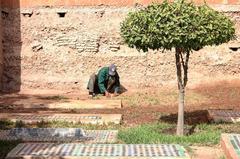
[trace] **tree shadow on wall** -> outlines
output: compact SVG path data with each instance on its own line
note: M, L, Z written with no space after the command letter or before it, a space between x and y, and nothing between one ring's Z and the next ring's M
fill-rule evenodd
M4 0L0 0L1 4L1 15L2 41L3 63L3 71L1 90L3 92L10 93L15 92L19 92L21 87L21 51L22 47L21 32L21 13L19 7L20 9L20 0L10 0L12 1Z

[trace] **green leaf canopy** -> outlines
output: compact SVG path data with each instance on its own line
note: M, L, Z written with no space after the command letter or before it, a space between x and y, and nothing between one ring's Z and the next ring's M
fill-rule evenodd
M143 9L133 12L129 13L125 20L121 24L121 35L126 43L131 47L135 47L139 50L148 51L149 48L154 50L163 49L182 48L189 51L194 50L198 50L202 48L207 45L218 45L227 42L235 37L235 31L234 24L228 17L221 13L212 9L206 5L200 6L196 6L192 3L188 3L183 1L179 1L172 3L165 1L161 4L153 4Z

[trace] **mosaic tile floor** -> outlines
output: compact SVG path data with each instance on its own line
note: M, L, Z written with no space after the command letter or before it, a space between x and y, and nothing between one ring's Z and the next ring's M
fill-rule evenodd
M240 135L230 135L230 141L232 144L234 148L234 149L238 155L240 159Z
M169 158L187 159L189 158L184 148L178 145L154 145L156 144L150 145L134 145L112 144L89 144L85 145L81 144L56 144L50 143L46 144L42 143L27 143L25 144L20 144L16 147L8 154L7 159L15 158L21 158L28 157L29 158L34 157L34 159L41 158L55 158L53 159L62 158L69 158L73 157L74 159L78 158L80 159L93 157L102 159L107 158L118 158L116 159L125 158L134 158L138 157L146 159L151 158L157 159L158 158Z
M91 138L90 140L86 140L85 144L86 143L115 143L117 140L118 130L85 130L85 133L87 137Z
M0 130L0 140L21 140L25 142L73 142L94 143L112 143L116 142L117 138L117 135L118 131L116 130L87 130L85 131L81 129L77 128L56 128L58 129L52 128L15 128L17 129L5 130Z
M240 111L228 110L208 110L209 115L211 119L212 119L216 122L234 122L232 123L240 122Z
M77 123L92 124L96 124L111 123L120 124L122 117L122 115L120 114L42 114L18 113L1 113L0 116L0 120L1 120L22 121L26 123L32 123L44 121L65 121Z
M223 148L227 157L227 158L236 159L240 159L240 134L222 134L221 141L222 148Z

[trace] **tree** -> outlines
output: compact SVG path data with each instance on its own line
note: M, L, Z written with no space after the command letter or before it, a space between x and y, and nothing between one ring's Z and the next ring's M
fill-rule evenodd
M172 3L165 1L161 4L152 4L142 9L130 13L121 24L121 35L129 47L147 52L149 49L156 50L162 49L167 50L175 49L176 69L179 94L178 119L177 130L177 135L183 135L184 125L184 112L185 90L188 80L188 64L190 55L193 50L199 50L208 45L218 45L229 41L235 38L235 31L234 24L228 17L221 13L212 9L205 4L201 6L195 6L192 2L188 3L183 0L179 0L179 1Z

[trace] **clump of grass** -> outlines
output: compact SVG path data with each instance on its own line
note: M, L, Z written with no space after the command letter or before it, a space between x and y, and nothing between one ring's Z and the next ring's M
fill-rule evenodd
M219 143L221 132L221 130L213 126L205 125L207 124L197 126L197 132L192 134L193 135L185 136L181 136L183 137L168 134L162 133L164 130L169 129L175 127L175 125L165 124L166 123L163 123L159 124L151 124L143 125L133 128L126 129L119 132L118 138L124 142L128 144L155 144L159 143L164 144L173 144L202 145L215 145Z

